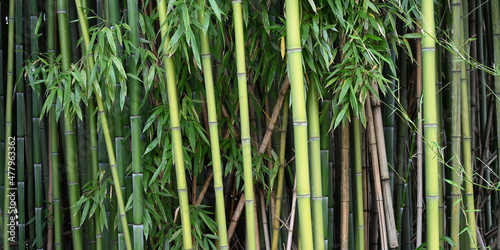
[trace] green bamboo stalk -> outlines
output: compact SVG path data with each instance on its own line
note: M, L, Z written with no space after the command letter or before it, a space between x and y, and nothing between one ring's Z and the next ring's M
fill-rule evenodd
M451 181L455 184L451 186L451 216L450 237L455 246L451 246L451 249L460 249L460 240L459 236L460 230L460 216L461 202L459 202L461 195L460 187L461 183L461 136L460 109L461 96L460 89L460 83L461 67L458 54L452 52L452 57L451 61L452 65L451 74L452 74L451 85L451 91L452 107L451 117L452 121L451 126L452 147L451 148L451 165L453 169ZM452 0L452 42L457 45L461 44L462 31L461 26L461 0Z
M0 61L0 120L0 136L0 152L5 152L5 142L6 138L4 133L5 131L5 119L6 115L5 110L5 94L4 89L5 85L4 80L4 56L3 58L4 53L3 44L2 39L0 39L0 58L2 58ZM5 194L5 182L4 184L5 172L0 170L0 194ZM0 227L0 245L3 241L3 227ZM0 153L0 163L5 163L5 154ZM0 25L0 34L2 34L3 28L3 21ZM3 199L0 199L0 208L4 207ZM0 3L0 13L4 13L2 11L2 3ZM1 166L4 168L5 170L5 166Z
M424 135L426 139L425 148L425 169L426 189L427 227L427 243L428 249L432 250L439 249L439 225L435 226L435 223L439 221L439 190L438 185L440 185L438 167L438 162L437 135L438 131L437 124L435 78L436 80L435 55L435 45L434 2L431 0L422 0L422 21L421 23L424 35L422 39L422 61L423 83Z
M286 0L285 4L286 14L286 29L287 31L286 42L288 62L288 73L291 84L291 89L293 112L294 133L295 157L296 168L298 205L299 211L299 223L301 227L301 241L304 249L313 249L312 234L311 208L309 174L307 142L307 119L305 103L304 82L304 76L302 66L302 54L300 34L299 0Z
M205 84L206 91L208 119L209 125L212 155L212 162L214 174L214 184L216 204L216 214L219 232L219 249L228 249L227 231L223 188L223 176L221 159L220 154L219 140L216 104L213 82L212 68L210 46L208 36L208 34L200 32L201 48L201 52ZM204 26L205 13L204 12L205 0L199 0L198 3L201 8L198 13L199 17L199 21L202 27Z
M112 143L108 124L106 115L104 111L104 106L103 101L95 88L94 87L95 96L100 117L102 126L103 132L105 139L109 162L111 170L114 187L116 194L117 201L117 205L119 209L119 213L121 220L122 225L128 225L125 210L125 206L123 196L121 190L121 186L116 167L116 160ZM86 49L88 49L90 45L90 39L88 31L88 26L83 12L81 0L75 0L76 5L80 24L82 28L83 38ZM124 234L126 243L127 249L132 249L132 245L131 240L129 234L128 227L123 227ZM89 69L92 69L94 65L93 58L89 56L87 60L87 65Z
M77 175L78 169L76 147L76 138L74 132L74 115L70 113L68 107L64 111L64 125L66 148L66 164L67 168L70 203L70 210L71 226L73 241L73 248L76 250L83 249L82 240L82 231L80 227L80 215L79 211L76 211L74 206L80 197L79 184ZM57 0L57 10L59 33L60 49L62 57L62 71L69 71L71 68L71 54L68 19L67 4L65 0Z
M16 236L18 240L18 244L21 246L25 246L26 235L25 231L26 223L25 176L26 155L25 146L26 126L25 119L26 113L24 89L24 80L21 78L16 80L16 110L17 114L16 127L17 139L16 146L16 164L17 172L16 176L17 182L17 197L18 227L18 233ZM24 62L23 29L23 0L16 0L15 12L15 32L16 36L15 55L15 71L17 76L20 76Z
M334 183L330 181L333 174L333 167L331 149L331 132L329 131L330 125L328 122L323 122L320 124L321 130L320 146L321 152L321 160L323 177L322 181L323 187L322 193L323 195L322 199L324 212L323 211L324 221L323 223L324 227L324 235L326 236L325 243L325 247L330 250L333 249L334 237L333 231L334 225L333 220L334 210L333 193ZM331 114L328 103L325 99L322 103L323 108L326 104L326 109L322 108L323 112L327 112L324 119L327 121L331 120Z
M109 178L109 174L110 170L109 161L106 150L106 144L103 132L102 130L98 130L97 136L98 144L98 161L99 159L98 168L98 172L103 172L102 179L99 185L102 189L102 182L106 182ZM111 249L112 245L111 232L111 225L110 221L111 217L111 210L110 212L111 201L108 197L104 197L103 203L104 211L101 210L101 213L104 213L104 218L108 226L103 228L102 227L102 231L100 231L102 239L102 249ZM103 219L99 218L99 223L103 223Z
M56 100L53 101L49 113L49 132L50 164L52 175L53 220L48 223L53 223L54 237L54 246L56 250L62 249L62 216L61 199L59 166L58 143L58 134L56 116ZM48 61L51 67L55 62L55 39L56 35L55 30L55 17L56 19L55 10L56 10L55 1L47 1L47 7L46 11L47 17L47 45Z
M473 186L472 157L471 127L470 121L471 117L470 110L468 78L466 70L465 61L460 62L461 73L460 88L461 120L463 165L465 173L464 177L465 187L465 197L467 220L468 231L470 239L469 248L472 249L477 249L477 242L475 210ZM465 39L464 32L462 32L462 44L465 44ZM465 0L462 4L465 4Z
M361 131L360 122L358 116L356 116L353 121L354 137L354 145L355 169L356 197L356 226L355 231L356 249L365 249L364 235L365 231L364 226L363 192L362 161Z
M288 98L285 98L285 102L283 108L283 117L280 132L280 144L279 161L280 165L278 171L276 192L275 207L275 211L273 219L273 228L272 241L271 250L278 250L279 235L280 225L280 217L283 198L284 178L286 163L285 157L286 149L286 135L288 123L288 111L289 109Z
M322 179L320 145L320 135L319 114L317 90L316 83L312 81L309 87L307 103L308 120L309 142L309 147L312 188L312 201L313 217L314 229L313 233L314 237L314 249L324 249L324 232L323 219L322 186Z
M144 243L143 242L143 203L142 182L143 178L142 161L142 145L140 137L142 131L141 124L141 115L139 111L141 100L140 96L141 89L138 81L133 78L129 78L130 114L131 133L132 149L132 171L133 193L133 218L134 248L142 248ZM138 6L137 0L127 0L128 16L128 23L131 29L130 38L131 45L137 48L139 47ZM134 62L136 57L138 56L134 50L130 57L130 65L129 70L131 74L136 75L137 73L137 67Z
M89 156L88 167L91 173L92 180L98 178L99 164L99 160L97 132L97 118L95 114L95 99L93 95L89 99L89 104L86 113L88 118L89 130L89 141L88 146L90 154ZM105 211L100 211L100 207L98 206L93 216L95 231L95 247L97 250L101 250L103 245L102 238L102 233L101 220L100 213Z
M181 132L179 110L178 105L176 84L174 62L170 54L170 49L167 47L170 42L170 38L167 32L169 23L166 23L167 13L167 6L166 1L158 1L158 6L161 28L161 32L163 39L163 61L167 75L167 82L168 98L170 110L170 119L171 125L174 160L175 168L176 166L177 185L180 207L180 214L182 225L183 245L183 249L193 249L192 245L191 226L189 210L187 188L183 156L182 141L182 136ZM253 220L250 220L247 218L250 222L253 226Z
M41 124L40 116L41 106L41 99L37 90L32 94L33 126L33 163L35 199L34 201L36 237L35 237L36 249L43 249L43 198L42 175L41 146L41 137L44 136L41 132L40 126ZM31 15L30 19L31 23L31 44L32 60L38 56L38 41L35 32L36 26L38 19L37 1L31 1Z
M246 69L244 43L244 28L243 23L242 0L233 0L232 2L235 37L236 62L237 66L238 85L240 108L241 130L241 137L243 161L245 194L245 203L247 239L247 249L251 250L256 249L256 231L254 223L255 219L254 209L253 184L251 153L251 147L250 130L248 105Z
M14 20L15 12L15 0L10 0L9 4L8 19L8 36L7 59L7 89L6 94L5 139L7 140L7 144L5 148L5 173L11 173L16 168L9 165L10 157L14 151L14 160L16 156L14 149L10 146L15 146L15 140L12 139L12 129L13 125L12 116L13 92L14 74L14 28L15 18ZM3 233L3 249L9 249L9 243L8 236L9 227L8 223L10 214L8 211L9 209L10 193L10 185L5 187L4 202L4 213L3 224L4 228ZM4 183L9 183L9 174L5 174L5 178Z

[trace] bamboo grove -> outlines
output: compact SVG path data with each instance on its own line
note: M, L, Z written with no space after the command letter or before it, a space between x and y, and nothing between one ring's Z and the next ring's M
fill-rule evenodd
M201 0L95 0L6 0L0 2L0 158L3 170L0 174L0 239L3 249L430 249L500 249L500 162L498 158L500 142L500 1L386 0L233 0L229 1Z

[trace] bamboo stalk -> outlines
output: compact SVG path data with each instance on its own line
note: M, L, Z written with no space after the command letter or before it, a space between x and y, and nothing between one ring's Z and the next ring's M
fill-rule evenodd
M289 111L288 98L283 106L283 117L281 126L280 131L280 141L279 164L278 177L276 191L275 206L273 224L272 246L272 250L278 250L279 232L281 223L280 222L280 217L283 197L284 177L285 170L286 164L285 155L286 151L286 135L288 123L288 109Z
M286 250L291 250L292 246L293 233L294 227L295 217L295 213L297 201L297 178L295 178L293 192L292 202L290 216L290 223L288 229L287 246ZM299 246L301 242L301 237L299 237Z
M356 216L356 224L355 233L356 249L365 249L365 232L363 210L364 203L363 202L363 186L362 163L362 158L361 135L361 130L359 118L360 117L356 116L353 121L354 137L354 145L355 169L356 200L356 210L355 208Z
M375 132L375 128L373 118L372 106L368 101L366 104L366 111L368 131L368 135L370 150L372 161L373 175L375 190L375 199L377 206L378 219L380 234L381 249L385 250L388 249L387 236L387 232L385 220L384 202L382 193L382 189L377 150L378 150Z
M422 123L422 107L423 106L419 105L418 109L417 128L417 134L416 132L417 140L417 182L417 230L416 247L420 246L422 243L423 221L423 207L424 203L423 198L423 159L422 130L423 132ZM417 77L416 81L417 87L417 94L416 98L419 104L420 103L422 92L422 63L421 42L417 40L416 45Z
M435 55L435 45L434 2L431 0L424 0L422 3L422 27L424 35L422 39L422 70L425 74L423 76L423 109L426 111L423 113L424 123L424 134L426 139L425 150L425 163L426 195L427 221L427 237L428 249L439 249L439 224L436 228L433 223L439 221L439 190L438 185L440 185L438 167L438 152L436 146L438 142L437 137L438 130L437 126L435 78L436 80Z
M133 235L134 248L143 248L144 243L143 228L143 196L142 185L143 177L142 154L142 144L140 138L142 130L141 121L142 117L139 111L141 100L141 91L140 84L135 78L129 78L130 111L131 139L132 145L132 172L133 194ZM139 41L138 0L127 0L128 23L131 29L130 38L131 44L135 47L129 59L129 68L130 74L137 75L137 65L134 63L137 56L135 49L139 47Z
M382 119L382 115L380 106L380 102L373 94L370 99L372 107L374 119L375 132L378 150L380 164L379 166L380 172L380 176L382 183L382 187L383 191L386 221L387 234L389 247L394 248L398 247L398 239L397 232L394 215L393 203L389 172L388 167L388 158L387 158L383 124ZM370 84L377 94L378 92L378 87L374 81Z
M452 125L451 136L452 140L451 155L451 165L453 169L451 181L455 184L451 186L451 216L450 235L451 240L454 242L455 246L451 246L451 249L460 249L460 240L459 236L460 230L460 216L461 202L458 201L461 199L461 192L460 188L461 184L461 136L460 109L461 96L460 89L460 82L461 68L458 54L454 53L453 52L451 61L452 65L451 74L452 74L451 85L452 112L451 113ZM461 0L454 0L452 3L452 23L453 27L452 32L452 39L455 44L460 44L462 30L461 27Z
M308 93L307 107L308 117L309 147L312 188L312 203L313 215L314 233L313 231L314 239L314 249L324 249L324 236L323 219L322 186L322 179L320 147L320 136L319 113L317 91L316 84L315 82L311 82Z
M224 200L223 185L223 176L220 152L217 116L215 93L213 83L212 67L210 47L209 39L207 34L200 33L201 45L201 52L203 63L203 68L207 100L206 107L207 105L208 121L210 134L213 171L214 177L214 186L216 198L216 208L219 238L219 249L229 249L228 243ZM199 10L199 21L203 27L204 21L204 13L203 8ZM205 2L204 0L199 0L198 2L200 6L204 6Z
M8 154L13 151L11 147L12 146L11 141L15 144L15 140L12 140L12 129L13 125L12 116L13 92L14 72L14 44L15 0L10 0L9 4L8 19L8 35L7 58L7 82L5 118L5 139L7 140L5 150L5 173L10 173L11 169L16 170L9 164L10 156L13 154ZM8 222L10 214L8 213L10 189L10 185L5 186L4 203L4 209L3 228L3 249L9 249L9 241L7 240L9 236L8 232L9 228ZM6 174L4 182L5 184L9 183L9 174Z
M307 119L305 103L304 83L303 80L304 77L302 65L302 52L300 34L299 0L286 0L285 4L286 14L286 31L287 29L286 43L288 62L288 73L291 85L291 91L293 111L294 137L295 152L295 156L297 185L297 203L300 211L299 218L301 229L301 240L302 246L306 249L313 249L312 234L310 188L307 143Z
M350 149L349 132L349 123L345 122L342 126L342 147L341 170L341 214L340 229L341 237L340 241L342 250L346 250L349 249L349 208L350 200L349 193L350 195L349 172L349 153Z
M167 82L168 98L170 109L170 120L171 124L174 161L176 169L177 183L177 187L179 195L180 213L182 225L183 243L183 249L192 249L191 225L189 212L187 188L184 165L182 143L182 139L180 123L180 119L178 105L174 63L170 55L170 49L167 47L170 42L170 38L167 32L169 23L166 23L167 13L167 6L166 1L158 1L158 6L161 28L161 32L163 39L163 61L167 75Z
M246 223L247 237L247 249L256 249L257 244L255 235L256 229L252 222L255 221L255 215L253 211L254 204L253 189L252 160L251 162L251 145L248 104L247 88L246 65L245 61L243 20L242 1L240 0L233 0L232 2L235 38L235 54L237 67L238 85L240 109L241 129L241 138L243 161L245 193L245 203L246 219L248 222Z

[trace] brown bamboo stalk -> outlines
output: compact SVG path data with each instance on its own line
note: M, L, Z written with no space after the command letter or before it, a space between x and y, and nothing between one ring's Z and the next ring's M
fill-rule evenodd
M200 205L203 199L211 181L213 177L213 172L209 172L211 173L206 177L206 182L205 180L204 186L197 199L195 205Z
M394 214L392 194L390 184L390 180L388 168L385 140L383 128L382 116L380 104L380 100L378 100L376 96L372 95L370 99L372 107L375 128L375 132L378 150L379 158L380 165L379 166L383 192L384 198L385 211L387 232L389 247L392 248L398 248L398 239L396 226ZM378 86L374 81L371 84L372 87L378 95Z
M349 206L350 200L349 193L350 189L349 182L349 143L350 145L349 136L349 123L346 122L342 127L342 150L341 173L341 188L342 186L341 195L341 250L347 250L349 246L348 242L349 236Z
M244 199L245 201L245 195L243 192L242 195L240 197L240 201L243 200L243 202L238 202L238 204L231 219L231 222L227 232L228 242L230 242L233 234L236 228L237 222L239 219L241 215L245 204Z
M385 220L384 201L382 193L381 179L379 167L377 144L375 132L374 117L373 119L372 107L368 101L366 104L366 110L368 130L369 142L372 160L373 175L374 179L375 191L378 215L378 220L380 232L380 237L381 245L383 250L387 250L388 243L387 242L387 232Z
M256 201L254 203L254 210L255 218L254 222L255 224L255 232L256 250L260 250L260 240L259 225L260 225L258 220L257 205L257 198ZM252 196L257 197L255 196L255 192L254 190L254 195Z

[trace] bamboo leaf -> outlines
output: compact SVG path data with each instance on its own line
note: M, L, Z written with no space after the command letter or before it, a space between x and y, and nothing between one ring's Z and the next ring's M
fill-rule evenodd
M217 19L221 22L222 22L221 17L222 14L224 14L218 6L216 1L214 0L209 0L210 5L212 9L217 17Z

